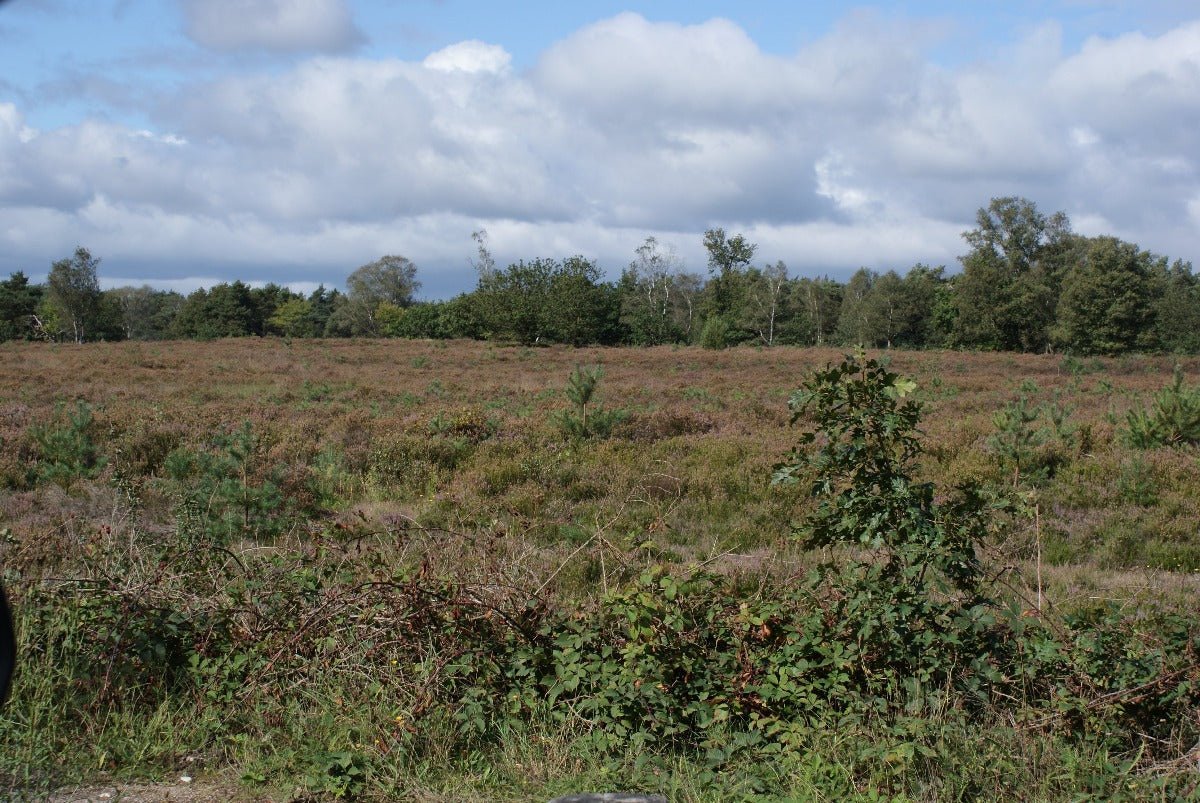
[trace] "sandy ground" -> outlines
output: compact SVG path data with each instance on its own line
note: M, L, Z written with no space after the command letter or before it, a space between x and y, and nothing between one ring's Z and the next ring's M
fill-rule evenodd
M270 803L297 800L292 794L248 794L245 790L212 782L201 782L165 784L125 784L99 785L60 790L52 794L48 799L50 803L225 803L231 801L242 803ZM299 798L309 800L317 798Z

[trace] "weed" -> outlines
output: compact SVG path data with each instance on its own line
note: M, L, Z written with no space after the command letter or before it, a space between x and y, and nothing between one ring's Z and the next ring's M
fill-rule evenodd
M1153 473L1146 464L1143 458L1137 456L1121 466L1116 482L1116 488L1118 496L1122 501L1142 507L1153 507L1158 501L1157 484Z
M440 344L436 370L423 377L405 369L429 344L295 340L289 350L240 341L181 344L148 384L122 368L128 344L99 344L104 362L32 343L7 348L0 373L2 461L0 561L17 609L23 664L0 726L0 797L35 800L99 773L120 778L162 777L188 756L214 773L262 786L264 796L384 799L543 799L583 788L640 788L678 799L1189 799L1194 796L1199 634L1194 604L1198 502L1194 455L1178 449L1140 456L1121 438L1128 397L1151 390L1169 364L1150 356L1147 370L1111 373L1112 399L1071 387L1042 357L894 351L895 369L858 358L856 371L809 370L834 354L815 350L533 351L527 356L466 342ZM990 418L1012 373L1037 379L1048 402L1028 428L1041 433L1021 471L1040 484L1045 606L1024 599L1023 530L985 483L1001 480ZM103 473L72 480L70 495L24 475L40 456L32 431L80 388L105 402L104 433L89 429ZM552 416L573 404L557 386L575 364L619 361L585 406L644 404L606 440L563 440ZM809 403L792 406L812 438L788 459L795 485L768 487L787 415L777 388L802 374ZM955 376L910 417L911 388L899 375ZM332 394L322 403L301 403L295 364ZM1038 461L1069 450L1078 457L1042 482ZM189 400L215 360L227 385ZM421 391L436 377L443 398Z

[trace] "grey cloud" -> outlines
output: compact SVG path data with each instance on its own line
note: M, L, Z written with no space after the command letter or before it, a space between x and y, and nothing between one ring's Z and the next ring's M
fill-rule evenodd
M469 286L470 231L486 226L499 259L585 253L618 271L647 233L674 244L693 269L703 269L700 233L713 224L748 233L764 259L783 259L797 272L845 275L859 265L903 268L917 261L952 263L975 209L997 195L1026 195L1047 211L1065 209L1086 230L1096 226L1172 256L1199 258L1192 234L1200 218L1200 69L1200 25L1181 25L1157 37L1096 38L1076 53L1061 54L1054 30L1039 30L992 60L948 70L921 56L913 33L858 16L788 57L765 54L734 24L718 20L696 26L653 23L629 13L590 26L551 47L529 72L514 71L504 49L481 42L462 42L417 62L324 56L307 59L284 71L233 74L168 93L153 112L159 128L154 135L95 120L50 131L30 131L14 105L0 104L0 253L26 254L40 242L52 253L82 241L113 262L172 265L178 279L222 268L247 280L339 282L352 268L384 253L404 253L420 265L427 292L440 294Z
M362 32L355 26L346 0L182 0L187 35L198 44L209 49L224 51L250 51L259 50L283 53L308 52L346 52L365 41Z

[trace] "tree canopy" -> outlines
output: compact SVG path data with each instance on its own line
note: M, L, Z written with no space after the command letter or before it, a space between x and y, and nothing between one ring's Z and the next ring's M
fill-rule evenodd
M321 286L306 297L278 284L221 283L184 296L143 286L100 290L97 272L100 260L80 246L71 257L52 263L46 283L38 285L19 271L0 283L0 340L43 338L78 342L101 339L219 338L241 336L483 338L527 344L700 344L708 347L841 344L875 347L956 348L1113 354L1141 350L1200 353L1200 281L1190 263L1168 259L1112 236L1087 237L1074 233L1064 212L1045 214L1029 199L999 196L977 211L975 227L962 234L967 247L959 272L919 263L904 270L861 268L842 283L826 276L792 276L783 261L755 263L760 247L742 235L711 227L702 237L708 277L690 271L677 253L654 237L646 237L616 281L607 281L599 263L583 256L539 257L498 266L482 229L473 233L477 287L447 301L417 301L417 266L405 256L388 255L354 269L346 278L346 292Z

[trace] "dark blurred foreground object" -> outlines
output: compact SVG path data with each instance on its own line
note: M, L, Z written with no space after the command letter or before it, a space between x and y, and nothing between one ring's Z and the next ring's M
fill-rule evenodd
M0 586L0 703L3 703L7 696L15 662L16 646L11 614L2 586Z
M668 803L667 798L654 794L645 794L634 792L615 792L613 793L590 793L574 794L557 797L548 803Z

